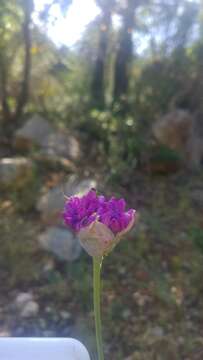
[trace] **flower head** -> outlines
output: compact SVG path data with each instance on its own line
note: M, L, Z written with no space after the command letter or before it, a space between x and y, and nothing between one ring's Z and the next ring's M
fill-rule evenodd
M95 191L94 190L90 190L87 194L81 197L75 196L70 197L65 204L65 206L63 214L65 224L69 226L72 230L78 232L81 228L85 227L90 224L90 223L96 219L96 214L98 207L98 198Z
M99 221L107 226L115 235L118 234L126 229L133 218L134 210L132 209L126 212L125 210L126 204L124 199L119 199L119 200L112 197L105 205L104 207L99 209Z
M124 199L117 199L113 197L108 200L103 196L97 196L96 191L91 189L87 194L81 197L75 196L70 197L65 204L63 215L65 224L69 226L73 231L77 232L82 245L91 256L102 256L110 252L120 239L120 237L131 229L135 221L136 216L136 212L133 208L127 211L125 210L126 204Z

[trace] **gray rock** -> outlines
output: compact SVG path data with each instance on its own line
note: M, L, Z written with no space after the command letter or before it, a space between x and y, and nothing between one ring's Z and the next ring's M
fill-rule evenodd
M39 311L39 305L34 301L30 301L26 303L24 307L20 313L21 317L26 318L33 317L37 315Z
M197 122L195 118L187 111L176 109L166 114L154 123L152 128L152 132L156 140L160 144L165 145L169 148L176 151L181 155L184 165L192 169L199 167L203 158L203 138L199 136L199 132L197 128Z
M45 312L48 314L52 314L53 313L53 309L49 306L46 306L45 308Z
M157 338L162 337L164 336L164 332L163 328L159 326L155 326L155 327L151 329L151 333L152 337L153 337Z
M190 330L194 329L195 326L193 322L189 320L185 322L187 323L185 325L188 330Z
M32 317L37 315L39 311L39 306L33 297L33 294L28 292L29 293L22 293L18 294L15 300L15 302L14 304L16 309L21 317L26 318Z
M33 294L28 292L26 293L23 292L23 293L18 294L15 300L15 305L17 309L22 310L25 304L28 303L28 302L33 300Z
M45 137L42 146L42 154L44 154L50 156L60 156L66 158L74 159L74 160L79 158L80 152L80 148L79 143L74 136L72 136L67 133L59 131L55 133L51 134L47 137Z
M53 253L59 260L73 261L79 258L81 251L81 247L79 242L77 238L68 230L64 228L56 227L51 227L41 234L40 235L38 239L40 246L44 249Z
M126 319L130 319L129 318L132 314L130 309L124 309L122 313L122 315L123 319L128 320Z
M76 180L76 179L73 175L68 182L57 186L47 192L40 197L37 203L37 210L41 213L41 217L43 222L54 225L62 224L61 216L61 212L63 208L65 200L64 196L69 196L77 194L81 195L86 192L91 188L96 186L96 182L91 179L87 179L80 181Z
M49 124L46 120L39 115L35 113L30 119L26 121L22 128L18 129L15 134L15 144L17 148L24 149L28 149L32 147L34 145L43 146L43 144L45 140L53 131L52 127Z
M93 179L87 179L79 180L72 176L66 184L64 188L64 192L66 196L76 195L74 194L82 195L92 188L95 188L97 184L95 180Z
M203 207L203 189L195 189L191 191L190 196L192 201L197 205L201 207Z
M126 274L126 267L122 266L118 268L118 270L119 274L124 275Z
M65 311L61 311L60 313L60 317L64 320L70 320L71 318L71 314L69 312Z
M185 338L183 336L179 336L177 340L179 344L180 345L184 345L185 341Z
M36 162L42 167L43 166L48 167L53 169L58 168L60 168L66 171L67 172L72 173L76 172L76 168L74 164L70 159L56 155L52 155L44 153L41 151L38 152L33 154L32 155L32 159Z
M62 220L60 215L64 205L65 200L63 190L63 185L59 186L57 186L53 188L39 198L36 205L37 209L41 214L41 219L46 223L54 225L58 224L62 224Z
M11 186L16 188L24 186L31 179L33 175L33 164L31 160L23 157L17 157L15 158L4 158L0 160L0 185L5 186Z

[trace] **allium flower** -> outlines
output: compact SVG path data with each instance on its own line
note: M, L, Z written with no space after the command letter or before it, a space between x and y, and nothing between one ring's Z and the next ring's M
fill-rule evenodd
M102 196L97 196L96 191L92 189L85 195L81 197L75 196L70 197L66 202L63 214L65 224L78 234L81 244L84 248L93 258L93 273L94 305L95 323L98 360L104 360L102 341L100 306L100 302L101 280L100 275L103 256L108 254L119 241L122 235L123 235L130 230L134 223L136 218L136 212L133 208L127 211L125 210L126 204L124 199L116 199L113 197L109 200Z
M102 256L108 254L119 241L121 236L130 230L135 221L136 211L132 209L125 211L126 204L124 199L116 199L112 197L109 201L103 196L97 196L96 191L91 189L87 194L81 197L73 196L67 200L63 214L65 224L69 226L73 231L77 232L82 245L91 256Z

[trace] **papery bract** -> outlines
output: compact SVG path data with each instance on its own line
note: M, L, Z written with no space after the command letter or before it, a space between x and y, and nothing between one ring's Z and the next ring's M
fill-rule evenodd
M115 240L115 236L114 235L105 225L100 222L96 220L88 226L80 230L78 234L82 247L85 249L90 256L94 256L98 257L108 253L111 249Z
M111 252L116 245L124 234L131 229L135 221L135 210L132 214L132 217L127 227L120 232L115 235L105 224L96 220L86 227L81 229L78 234L82 247L86 250L89 255L94 256L102 256L106 255Z

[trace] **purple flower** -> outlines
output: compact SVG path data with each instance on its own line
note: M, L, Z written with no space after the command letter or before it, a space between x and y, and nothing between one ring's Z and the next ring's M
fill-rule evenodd
M115 235L121 232L127 228L129 224L133 217L134 211L133 209L130 210L126 212L125 211L126 204L124 199L119 199L119 200L112 197L104 206L104 207L99 209L99 221L107 226Z
M124 199L115 199L113 196L109 201L103 196L97 196L96 191L91 189L87 194L81 197L73 196L67 200L63 214L65 224L69 226L73 231L77 232L83 246L90 255L95 256L102 256L110 252L120 239L120 237L131 229L135 221L136 215L136 211L132 209L125 211L126 204Z
M69 198L65 205L63 216L65 224L69 226L73 231L78 231L83 227L87 226L96 219L96 214L98 207L99 201L95 191L94 190L90 190L87 194L81 197L73 196Z

